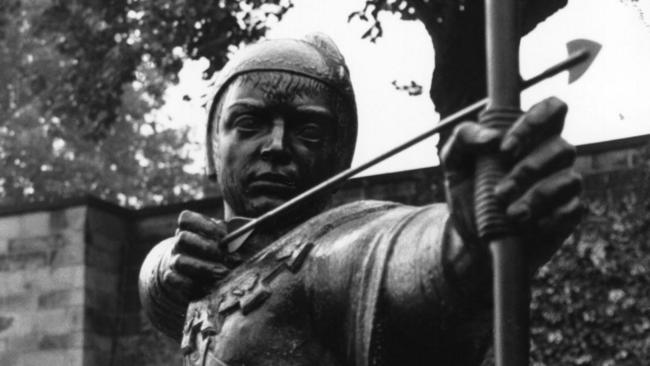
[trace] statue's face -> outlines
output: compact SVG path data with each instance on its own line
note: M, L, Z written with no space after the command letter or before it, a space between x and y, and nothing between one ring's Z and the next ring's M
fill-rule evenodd
M311 79L281 72L261 72L242 75L232 82L221 98L219 111L214 122L217 127L213 135L214 155L217 174L225 200L234 215L256 217L277 206L335 173L335 141L337 132L336 96L327 86Z

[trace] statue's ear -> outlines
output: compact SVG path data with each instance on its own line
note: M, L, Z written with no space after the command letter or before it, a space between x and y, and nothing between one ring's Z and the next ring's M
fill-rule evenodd
M213 124L217 121L215 121L210 124L206 137L206 145L205 143L206 151L206 174L209 180L213 181L217 181L217 168L216 166L217 162L215 158L215 154L219 151L218 146L218 139L215 135L214 130L215 126Z
M209 180L213 181L217 181L218 159L215 155L219 151L218 146L219 142L217 136L218 126L220 118L221 100L219 94L214 97L209 109L206 132L205 139L206 174Z
M212 181L217 181L216 167L215 164L213 157L209 157L206 166L206 174L209 180Z

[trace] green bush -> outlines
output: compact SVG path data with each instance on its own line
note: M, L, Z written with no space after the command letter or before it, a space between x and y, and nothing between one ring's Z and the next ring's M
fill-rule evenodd
M586 195L588 213L576 232L549 263L541 269L533 284L531 305L532 365L650 365L650 245L648 241L650 232L649 196L650 188L650 175L644 164L635 168L601 174L586 178L589 189Z

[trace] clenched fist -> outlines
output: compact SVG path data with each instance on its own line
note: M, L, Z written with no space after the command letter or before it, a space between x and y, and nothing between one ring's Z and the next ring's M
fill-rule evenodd
M557 98L549 98L533 107L519 118L505 133L470 122L459 124L443 148L440 155L445 174L446 193L454 225L464 241L470 244L478 242L474 213L474 182L475 158L480 154L497 153L512 166L495 188L495 195L501 200L508 216L526 245L530 263L535 268L547 261L572 231L581 218L583 211L579 196L581 192L581 177L572 169L576 154L575 148L561 137L567 106Z
M178 221L178 228L174 237L168 239L168 254L160 264L159 273L161 285L165 288L174 289L170 294L175 292L189 300L194 300L205 295L210 286L224 278L234 266L240 263L239 257L221 249L220 244L222 238L226 235L227 231L225 223L188 210L181 212Z

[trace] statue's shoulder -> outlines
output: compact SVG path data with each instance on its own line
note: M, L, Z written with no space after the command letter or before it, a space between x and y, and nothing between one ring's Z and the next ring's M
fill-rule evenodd
M298 225L288 232L267 248L263 252L287 251L287 247L292 247L302 242L308 242L319 244L325 241L331 241L352 231L372 230L376 223L383 218L387 220L397 214L404 214L419 208L393 202L373 200L362 200L342 205L323 212Z
M314 217L295 228L282 239L301 238L307 238L315 242L327 236L329 240L341 235L346 235L352 232L376 232L380 229L385 230L396 226L413 215L426 216L437 215L446 213L446 204L435 204L423 206L412 206L394 202L373 200L362 200L335 207Z
M354 202L339 206L323 212L296 226L248 261L242 268L246 268L263 266L273 262L272 258L279 260L293 257L302 258L306 256L304 252L315 245L320 244L325 240L331 241L353 229L357 231L366 228L370 229L368 224L375 223L380 218L399 212L407 212L417 208L398 203L385 201L368 200ZM297 267L296 263L290 262L289 267Z
M378 226L386 227L387 223L398 221L397 219L421 208L393 202L372 200L364 200L350 203L333 208L313 217L297 226L271 244L234 271L230 277L239 277L246 272L256 272L262 269L271 269L273 273L280 262L284 267L292 272L297 272L314 247L334 244L341 241L345 237L345 243L356 240L350 238L350 234L358 234L377 231Z
M291 251L295 247L303 245L308 242L318 246L329 245L343 241L348 242L360 242L356 237L363 237L367 239L372 236L395 229L414 216L425 217L440 216L446 214L446 205L436 204L421 206L412 206L394 202L374 200L360 200L333 208L313 217L292 229L260 253L253 261L257 261L269 255Z

